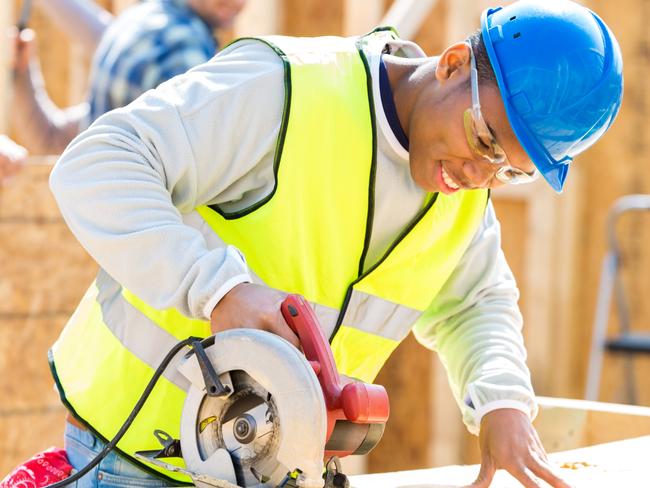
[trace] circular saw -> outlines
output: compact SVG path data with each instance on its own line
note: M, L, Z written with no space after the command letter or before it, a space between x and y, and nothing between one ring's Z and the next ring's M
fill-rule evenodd
M342 383L328 343L309 304L299 295L290 295L280 307L286 321L299 338L304 354L279 336L259 330L241 328L225 331L195 343L178 368L190 383L181 418L180 439L174 439L160 430L154 433L164 447L159 451L141 451L135 455L140 459L190 476L196 486L201 488L224 487L294 487L314 488L348 486L337 459L351 454L366 454L379 442L389 415L388 398L384 387L360 382ZM160 461L166 457L183 457L185 469ZM335 459L324 467L323 459Z

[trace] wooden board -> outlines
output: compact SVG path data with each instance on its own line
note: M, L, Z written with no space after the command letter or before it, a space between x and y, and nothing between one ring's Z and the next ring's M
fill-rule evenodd
M638 438L553 454L550 458L566 481L576 488L610 488L614 487L637 488L647 488L650 478L650 465L647 460L650 450L650 436ZM409 471L352 477L351 485L355 488L459 488L473 482L480 468L476 466L452 466L427 470ZM506 472L498 471L491 488L521 488L520 484ZM540 486L548 487L543 481Z
M540 412L534 423L540 435L543 444L548 452L564 451L593 445L607 443L640 436L650 435L650 408L637 406L543 397L539 397Z

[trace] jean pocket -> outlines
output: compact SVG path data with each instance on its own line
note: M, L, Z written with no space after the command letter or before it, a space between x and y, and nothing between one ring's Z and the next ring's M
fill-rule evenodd
M98 488L123 488L127 487L150 488L163 488L177 486L169 482L144 473L144 477L110 473L100 470L98 474Z
M64 446L66 453L71 465L76 469L79 470L83 468L93 460L98 453L93 448L93 447L82 441L73 437L66 436L64 440Z
M76 426L66 422L64 435L66 441L70 439L74 440L79 444L83 445L94 451L98 440L90 431L81 429Z

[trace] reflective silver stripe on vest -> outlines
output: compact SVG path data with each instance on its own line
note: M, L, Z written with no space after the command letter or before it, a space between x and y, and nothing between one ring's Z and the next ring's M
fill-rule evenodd
M346 326L351 327L389 339L397 341L403 340L423 312L353 289L342 324Z
M329 307L313 302L309 302L317 317L322 330L325 337L329 339L335 328L339 314L339 310L334 308Z
M344 320L343 325L354 328L393 340L402 341L423 312L353 289ZM310 301L309 302L317 317L325 337L330 338L336 326L340 310ZM254 273L249 267L249 271L254 283L269 286Z
M173 336L156 324L130 304L122 295L122 287L105 272L100 269L96 281L98 292L97 299L100 305L104 322L115 336L125 348L154 370L158 367L166 355L179 341ZM190 384L188 380L177 371L177 367L185 352L181 350L164 371L163 376L184 391L188 389Z

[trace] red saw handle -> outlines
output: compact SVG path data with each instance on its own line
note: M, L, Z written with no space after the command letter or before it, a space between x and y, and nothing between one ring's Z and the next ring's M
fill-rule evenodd
M342 389L339 376L329 344L323 333L313 310L302 296L293 294L288 296L282 303L281 308L284 319L300 340L305 356L312 364L322 387L328 409L340 408L340 397Z
M306 358L313 366L321 385L328 410L342 409L347 419L353 422L386 422L389 415L389 403L387 393L382 386L358 382L348 383L343 387L329 343L322 331L314 312L308 303L302 296L293 294L288 296L282 303L281 308L284 319L293 331L298 335Z

